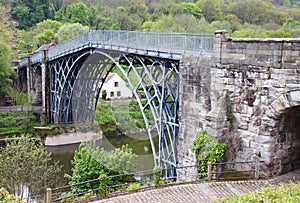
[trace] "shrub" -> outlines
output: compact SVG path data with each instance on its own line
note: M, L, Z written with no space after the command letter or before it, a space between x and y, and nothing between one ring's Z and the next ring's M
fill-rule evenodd
M73 168L72 169L72 175L65 174L65 177L69 180L69 184L74 184L89 180L96 179L103 175L110 176L120 174L124 174L136 171L137 163L137 157L127 145L123 145L121 148L117 148L109 153L102 148L98 147L94 141L90 142L82 143L80 146L78 151L75 151L74 157L72 161ZM114 185L134 181L132 174L127 176L120 176L116 178L112 179L108 179L108 185ZM77 192L98 188L98 182L89 182L91 183L73 186L72 190Z
M2 188L0 188L0 202L15 203L27 203L23 201L22 202L21 198L15 196L10 194L9 193L6 189Z
M221 143L214 139L212 136L208 135L206 131L203 131L199 134L198 134L193 142L193 147L192 149L195 154L196 158L196 164L203 165L197 167L197 170L200 175L200 178L204 178L204 173L207 173L207 166L205 166L208 162L215 163L216 163L222 160L224 156L225 151L227 147L227 143Z

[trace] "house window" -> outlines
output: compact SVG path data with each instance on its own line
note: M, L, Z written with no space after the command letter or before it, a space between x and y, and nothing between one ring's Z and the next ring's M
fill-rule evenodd
M110 92L110 97L114 97L114 92Z
M114 82L114 86L117 87L118 87L118 82Z
M121 92L119 91L117 91L117 96L120 97L121 96Z

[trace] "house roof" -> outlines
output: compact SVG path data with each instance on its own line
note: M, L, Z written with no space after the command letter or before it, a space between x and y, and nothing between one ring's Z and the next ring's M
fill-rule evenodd
M50 44L43 44L43 45L38 48L38 49L33 52L36 53L46 50L47 50Z
M58 43L58 39L57 37L53 37L51 40L51 43L47 44L44 44L36 50L35 49L34 53L37 53L42 51L47 50L51 48L56 46Z
M112 80L110 79L116 75L116 73L109 73L104 82L105 83L106 83L110 80Z

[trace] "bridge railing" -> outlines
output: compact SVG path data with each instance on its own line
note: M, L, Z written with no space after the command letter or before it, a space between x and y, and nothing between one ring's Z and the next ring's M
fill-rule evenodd
M73 52L77 50L81 49L86 46L90 44L90 40L91 41L89 36L90 32L87 32L77 37L61 43L58 45L50 49L49 48L48 55L49 59L52 59L61 56L70 52Z
M91 30L81 35L61 43L57 46L52 48L48 51L48 56L50 60L64 55L70 53L77 51L90 46L96 47L107 46L113 46L117 48L123 47L133 49L156 51L171 53L177 53L181 54L187 51L192 51L202 53L212 53L213 47L213 35L200 34L178 33L170 33L148 32L133 31L113 30ZM43 52L40 52L32 56L31 60L32 64L43 60ZM25 59L20 62L20 67L27 65L29 60Z
M28 62L29 58L25 58L20 61L19 62L19 66L22 67L26 66L29 62L29 60Z
M182 33L167 33L149 32L127 31L121 31L110 30L106 31L92 31L91 33L92 43L95 44L101 43L105 45L111 45L123 47L128 47L136 49L146 50L163 51L181 53L185 51L197 51L202 52L211 53L213 49L213 35L196 34Z
M82 182L55 188L48 188L45 196L42 195L32 198L39 202L37 199L44 199L46 203L55 202L70 201L68 202L74 201L79 202L88 200L85 198L96 199L103 198L104 192L106 196L113 196L122 194L126 194L131 191L137 191L141 189L153 188L162 185L174 185L178 183L189 183L213 181L218 181L249 180L259 180L260 162L256 161L250 161L246 162L235 162L211 163L196 165L176 167L177 173L183 170L188 169L195 172L194 174L182 174L180 176L172 176L165 178L163 178L159 170L149 170L132 173L108 176L103 178L99 178L85 181ZM204 167L208 168L206 172L201 173L197 172L197 167ZM129 182L120 184L117 180L121 178L126 178ZM162 169L162 171L171 170L170 167L166 169Z
M31 61L33 64L39 62L41 62L43 58L44 54L43 52L39 52L37 53L33 55L32 54Z

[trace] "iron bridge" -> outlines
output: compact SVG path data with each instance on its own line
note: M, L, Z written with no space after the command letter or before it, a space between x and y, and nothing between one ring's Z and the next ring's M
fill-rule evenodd
M182 33L163 33L128 31L106 31L90 30L90 31L46 51L37 53L27 59L22 60L19 67L20 79L27 76L29 89L37 90L37 83L42 82L36 79L42 76L44 67L45 82L41 84L46 85L45 96L48 100L45 105L51 121L55 125L62 123L89 123L94 121L95 111L102 86L109 73L116 68L121 72L138 103L145 122L154 157L155 164L164 168L171 168L166 175L175 175L172 167L177 166L176 155L176 140L179 128L178 116L179 86L180 79L179 70L179 62L185 52L195 52L201 54L212 52L213 40L213 35L201 35ZM158 147L154 142L155 135L159 136ZM152 115L147 114L150 109Z

